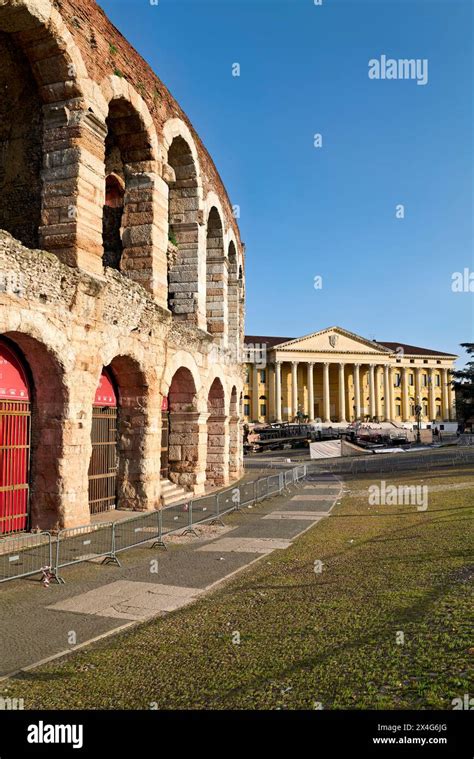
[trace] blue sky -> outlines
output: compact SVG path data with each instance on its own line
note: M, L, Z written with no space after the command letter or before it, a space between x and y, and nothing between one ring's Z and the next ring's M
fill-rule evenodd
M147 0L102 0L101 4L113 22L147 60L185 110L212 155L233 203L241 206L240 229L247 248L247 334L300 336L335 324L374 339L400 341L461 354L459 343L473 340L473 292L451 292L452 272L474 271L473 253L472 74L473 4L464 0L323 0L323 6L314 6L314 0L161 0L154 6ZM428 82L424 87L413 80L370 80L367 62L384 54L390 58L428 59ZM313 134L322 133L323 148L314 148ZM405 206L405 219L396 219L396 204ZM240 63L241 77L232 77L232 63ZM322 289L314 289L315 276L322 276Z

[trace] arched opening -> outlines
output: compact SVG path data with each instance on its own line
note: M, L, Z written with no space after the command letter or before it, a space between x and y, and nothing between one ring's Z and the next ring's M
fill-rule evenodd
M422 414L427 420L429 416L428 398L423 396L421 405L422 407Z
M199 450L199 415L196 404L196 386L190 370L185 367L181 367L175 372L168 393L169 432L168 465L169 480L188 490L192 490L196 480Z
M115 509L144 510L148 509L147 472L145 459L147 447L147 434L149 427L148 388L144 374L136 360L128 356L121 355L114 358L110 364L102 371L94 402L93 416L97 418L97 431L100 435L98 442L101 472L109 476L102 482L102 511L114 508L114 492L115 494ZM104 486L108 478L108 489ZM94 435L94 417L92 432Z
M232 389L229 410L229 476L231 480L235 480L239 476L240 470L241 445L240 424L240 417L238 399L237 389L234 385Z
M0 535L23 531L28 528L30 499L29 494L31 432L31 391L28 368L22 357L12 344L0 337Z
M171 143L168 154L168 164L173 169L174 175L169 182L168 227L168 307L177 319L196 322L199 268L198 245L199 227L198 223L199 207L199 196L197 170L189 144L181 137L176 137Z
M117 477L118 449L117 426L118 396L112 376L108 369L103 369L93 403L91 436L92 450L88 473L89 491L89 507L91 515L106 512L116 508L117 494Z
M0 31L0 57L2 64L0 71L0 89L2 96L0 100L0 228L9 232L26 246L32 248L39 247L39 228L41 224L42 190L41 173L42 165L43 115L41 98L28 60L12 35ZM57 214L59 219L59 209L50 214ZM0 22L4 21L1 15Z
M130 231L132 227L143 225L143 215L149 215L148 211L140 212L139 204L150 199L141 197L140 190L150 191L150 180L143 170L142 163L153 159L152 147L149 135L140 116L126 99L120 97L112 100L109 105L109 112L106 120L107 132L105 143L105 204L103 210L103 264L128 273L131 278L139 280L145 286L151 274L142 264L147 259L146 250L142 249L140 253L140 269L135 260L139 255L133 256L135 244L131 238Z
M206 263L206 315L207 331L215 337L224 340L226 333L227 311L227 285L228 275L223 244L223 228L221 219L217 208L213 207L209 214L207 226Z
M106 177L106 190L105 205L103 209L103 262L104 266L119 270L123 247L122 242L121 231L124 203L125 184L123 179L116 174L112 173Z
M56 357L45 345L29 335L18 332L9 332L1 338L21 363L22 368L29 380L29 409L25 408L26 416L30 411L29 442L30 449L29 464L29 518L27 522L28 529L55 529L64 525L66 505L64 495L66 472L71 451L74 447L74 442L70 445L64 440L64 420L66 416L69 395L66 387L63 368Z
M232 351L236 362L240 362L240 339L239 306L240 288L236 249L233 241L229 243L228 256L228 346Z
M401 397L396 397L395 400L395 416L401 418L402 416L402 404Z
M208 485L215 486L226 484L228 477L228 457L226 454L226 421L225 398L223 386L219 378L216 378L213 382L209 391L208 398L208 420L207 424L208 432L207 452L206 475L206 481Z

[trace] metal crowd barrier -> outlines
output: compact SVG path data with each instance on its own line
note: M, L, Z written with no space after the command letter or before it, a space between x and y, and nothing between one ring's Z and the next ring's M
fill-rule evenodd
M461 450L453 448L452 452L448 450L437 453L429 453L409 452L401 454L373 454L369 457L351 457L320 461L315 460L310 467L311 471L317 473L328 472L342 474L361 474L393 472L416 469L423 465L435 465L447 467L454 467L461 464L474 463L474 453L471 449Z
M0 583L13 579L21 578L41 573L43 569L51 569L53 562L52 535L48 532L19 535L2 539L0 543Z
M49 532L27 535L19 535L0 540L0 582L36 574L47 568L58 582L65 582L58 572L62 568L87 561L102 559L102 563L113 562L120 565L117 553L154 541L152 547L163 544L164 535L180 531L184 534L199 524L219 521L224 515L281 493L302 480L307 474L307 466L298 466L291 470L268 476L186 502L171 505L165 508L139 514L123 520L88 525L60 530L54 539Z
M151 541L149 540L161 541L162 533L161 512L157 509L156 511L148 512L129 519L118 521L114 523L113 532L113 550L114 554L135 546Z
M56 555L54 567L56 578L61 581L59 570L64 567L90 560L102 558L104 563L111 562L118 563L115 555L114 540L114 523L108 522L77 527L60 530L57 535L56 544Z

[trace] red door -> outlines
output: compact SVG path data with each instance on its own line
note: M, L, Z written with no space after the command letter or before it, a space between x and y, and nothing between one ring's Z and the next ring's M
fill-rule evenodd
M26 371L20 358L9 345L0 339L0 535L26 530L28 525L29 503L30 424L31 420L30 389Z

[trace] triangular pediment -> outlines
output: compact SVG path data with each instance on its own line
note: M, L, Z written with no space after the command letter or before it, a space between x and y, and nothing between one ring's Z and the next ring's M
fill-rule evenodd
M334 352L335 354L344 353L359 353L380 355L381 354L385 355L390 354L390 350L384 346L372 340L367 339L340 327L331 327L275 346L277 351L292 352L318 352L323 353Z

